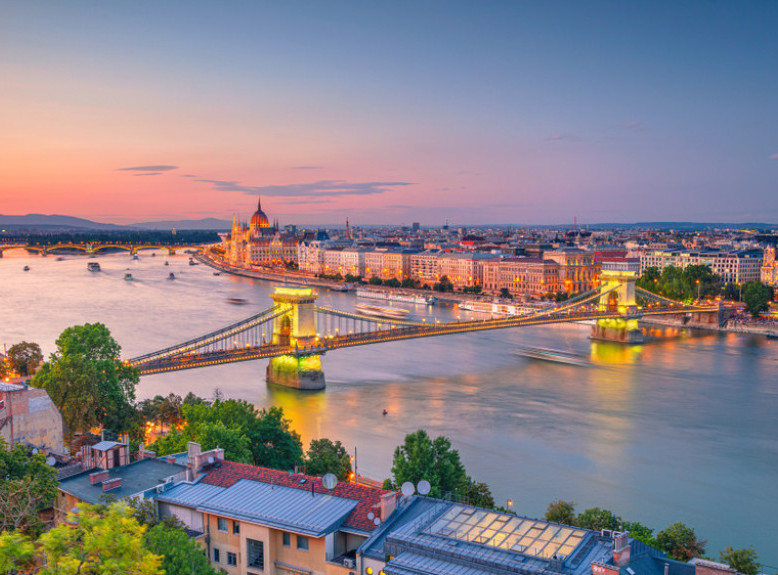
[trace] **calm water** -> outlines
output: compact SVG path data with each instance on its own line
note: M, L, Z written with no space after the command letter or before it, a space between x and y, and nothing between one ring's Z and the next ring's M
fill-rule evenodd
M590 343L587 325L526 328L377 345L332 352L324 358L327 391L310 393L268 387L264 382L265 360L142 378L138 398L171 392L211 397L216 386L228 397L245 399L260 407L282 405L306 443L319 436L339 439L352 450L357 446L359 473L379 479L389 476L392 452L406 434L420 428L450 437L473 478L488 483L500 503L511 497L520 513L541 517L548 502L558 497L575 501L579 510L598 505L660 529L675 521L684 521L709 541L708 554L716 558L721 547L755 545L764 564L778 565L778 341L731 335L713 335L653 343L634 348ZM135 262L125 254L101 256L94 260L73 256L61 261L10 251L0 262L0 344L36 340L48 355L64 327L89 322L105 322L128 358L189 339L268 308L273 284L214 274L207 266L188 266L188 257L145 253ZM555 347L591 354L598 367L586 368L556 365L517 357L512 351L523 345ZM350 295L324 291L318 301L324 305L350 310L356 299ZM416 314L448 320L455 316L453 308L408 306ZM95 274L86 270L86 261L98 261L104 271ZM248 299L246 307L227 304L228 296ZM136 281L122 280L128 270Z

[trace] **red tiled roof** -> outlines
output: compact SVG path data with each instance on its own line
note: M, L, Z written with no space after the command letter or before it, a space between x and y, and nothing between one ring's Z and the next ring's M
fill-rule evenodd
M245 464L227 461L223 461L218 469L209 470L203 479L202 483L224 487L230 487L242 479L246 479L309 491L313 488L318 493L325 493L339 497L360 501L344 522L344 526L372 532L376 527L375 523L366 516L372 511L376 516L380 516L380 504L381 496L392 492L383 489L350 483L340 482L334 489L328 490L323 487L321 478L299 474L292 475L282 471ZM305 483L299 483L305 477Z

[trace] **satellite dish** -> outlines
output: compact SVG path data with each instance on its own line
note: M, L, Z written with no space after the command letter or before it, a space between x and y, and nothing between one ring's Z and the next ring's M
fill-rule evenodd
M47 457L46 461L47 465L51 466L52 468L56 463L56 461L54 457L50 455L50 456Z
M373 522L376 526L380 525L381 521L380 518L378 518L376 517Z
M430 493L431 487L431 486L430 482L426 480L423 480L418 483L417 489L418 493L422 495L426 495Z
M415 490L414 485L410 482L404 482L401 487L401 491L404 496L409 497L414 494Z
M326 473L322 478L322 484L326 489L330 490L337 486L338 482L337 477L331 473Z
M375 517L375 514L373 512L369 512L367 515L367 518L372 521Z

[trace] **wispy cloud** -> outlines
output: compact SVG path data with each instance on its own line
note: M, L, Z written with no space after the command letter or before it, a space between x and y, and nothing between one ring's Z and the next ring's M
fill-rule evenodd
M320 166L314 166L302 165L300 166L292 166L291 169L296 170L319 170L323 168Z
M189 178L196 178L199 176L192 174L182 174L184 175L180 175L180 177Z
M236 181L198 179L194 181L211 184L216 191L239 192L253 195L258 194L274 197L297 197L304 196L331 197L353 195L371 195L387 193L397 187L412 185L414 183L393 181L385 182L348 182L341 180L324 180L303 184L296 184L261 186L245 186Z
M618 127L627 130L633 130L638 129L643 127L642 122L638 120L633 120L620 125Z
M777 153L770 155L769 158L771 160L778 160L778 153Z
M136 177L141 176L157 176L162 174L162 172L151 172L149 173L138 173L132 175Z
M565 133L558 133L550 135L546 139L546 141L552 141L550 142L557 141L580 141L580 138L574 135Z
M129 171L152 172L158 172L169 171L178 169L178 166L168 165L149 165L145 166L138 166L122 168L119 168L118 171Z

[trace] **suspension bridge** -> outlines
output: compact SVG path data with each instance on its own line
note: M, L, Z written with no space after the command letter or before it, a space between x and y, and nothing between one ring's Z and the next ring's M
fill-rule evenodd
M328 352L343 348L419 338L434 337L490 330L590 320L597 320L592 333L594 338L631 343L642 342L642 333L637 323L640 318L655 315L720 313L720 306L696 306L670 300L636 287L634 274L603 272L603 283L597 288L562 303L523 315L500 318L446 322L385 319L315 305L317 295L312 287L278 287L271 296L275 305L246 319L191 340L128 360L127 364L138 367L142 375L154 374L236 362L269 358L266 381L300 389L323 389L325 384L320 357Z

